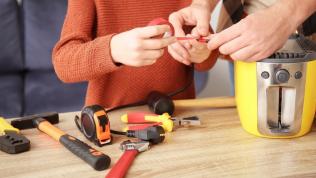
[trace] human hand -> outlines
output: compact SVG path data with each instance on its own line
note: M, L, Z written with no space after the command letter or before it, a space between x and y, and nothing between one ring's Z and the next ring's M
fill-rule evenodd
M112 37L110 44L112 57L114 62L124 64L130 66L140 67L141 66L151 65L155 63L157 59L161 57L164 53L164 48L173 43L177 41L175 37L158 38L153 38L163 34L170 31L170 25L156 25L154 26L150 26L132 29L132 30L118 34Z
M207 47L207 43L198 42L200 41L196 40L197 39L199 39L201 37L197 31L197 28L194 28L191 33L185 36L190 37L196 38L196 39L188 40L184 42L184 46L188 51L190 55L189 61L191 62L189 63L200 63L207 59L211 53L211 52Z
M257 61L265 58L269 56L274 52L280 48L281 48L288 38L296 29L298 25L290 18L292 9L279 3L266 9L260 11L253 14L251 14L236 24L226 29L219 33L212 35L210 40L208 44L208 49L213 50L219 48L220 53L225 55L229 55L233 60L252 61Z
M184 37L186 33L182 30L184 25L196 26L196 30L199 36L206 36L209 34L210 20L212 10L215 6L217 2L216 3L212 3L208 0L201 2L203 1L195 1L189 6L171 14L169 18L170 23L174 26L175 32L175 36ZM186 42L176 42L169 46L168 47L168 51L174 59L178 61L187 65L190 65L190 61L191 57L189 52L184 46Z

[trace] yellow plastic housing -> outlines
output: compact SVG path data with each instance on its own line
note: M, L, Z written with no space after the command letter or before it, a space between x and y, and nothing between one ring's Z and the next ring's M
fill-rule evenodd
M19 130L15 128L4 119L5 118L0 117L0 136L5 134L6 131L13 131L17 133L19 133Z
M301 128L299 132L295 135L287 136L278 136L264 135L259 132L257 124L258 119L257 88L257 81L256 62L248 63L240 61L235 61L235 91L237 107L241 123L243 128L248 132L254 135L262 137L273 138L292 138L301 136L309 132L311 129L316 109L316 60L312 60L314 61L307 62L307 67L305 87L305 93L303 110Z

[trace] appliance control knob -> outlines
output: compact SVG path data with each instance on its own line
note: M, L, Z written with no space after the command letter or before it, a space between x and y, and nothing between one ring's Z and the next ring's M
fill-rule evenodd
M295 73L295 79L300 79L302 76L302 72L298 71Z
M268 79L270 75L267 71L265 71L261 73L261 77L265 79Z
M278 83L287 83L290 77L290 76L289 72L285 69L281 69L277 71L276 74L276 79Z

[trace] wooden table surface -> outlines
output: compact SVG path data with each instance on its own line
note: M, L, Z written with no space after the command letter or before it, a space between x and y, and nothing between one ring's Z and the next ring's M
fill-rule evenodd
M167 134L164 143L152 147L149 151L142 153L137 157L129 171L127 177L147 178L152 177L170 178L189 177L289 177L316 177L316 132L314 124L313 131L304 137L293 139L268 139L255 137L245 132L241 127L237 113L235 109L206 109L204 110L195 110L177 111L176 116L189 116L196 115L202 120L202 125L194 128L182 128L178 129L174 132ZM10 155L0 152L0 177L30 177L34 178L43 177L85 177L104 177L109 169L105 171L96 171L87 164L71 153L57 142L52 139L48 136L35 129L22 131L23 134L31 140L31 151L16 155ZM77 129L73 121L75 113L66 113L61 115L60 122L57 127L82 140L87 142L110 156L112 160L111 167L118 159L122 153L118 148L120 143L128 138L121 136L114 136L114 144L99 148L87 141L84 137ZM112 129L118 129L125 125L119 122L120 115L126 112L126 110L121 110L110 114ZM126 109L130 110L147 111L145 107Z

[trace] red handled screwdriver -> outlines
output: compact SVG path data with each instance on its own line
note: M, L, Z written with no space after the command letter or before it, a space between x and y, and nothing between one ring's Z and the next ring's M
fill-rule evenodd
M176 37L177 40L193 40L194 39L198 41L199 42L203 43L207 43L211 40L210 39L203 37L198 38L194 37Z

